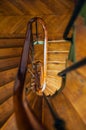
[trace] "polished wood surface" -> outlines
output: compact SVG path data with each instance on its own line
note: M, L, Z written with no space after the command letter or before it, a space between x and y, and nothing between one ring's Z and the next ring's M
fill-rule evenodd
M2 126L1 130L10 130L8 129L12 130L10 129L14 130L18 130L16 122L15 114L13 113L9 118L6 123Z
M74 72L71 72L71 73L67 75L67 80L65 88L63 92L64 94L69 100L74 108L77 112L80 117L86 126L86 103L85 105L86 99L86 86L85 88L86 84L86 78L84 78L84 76L80 74L78 70Z
M76 41L75 39L76 43L76 60L78 61L85 57L86 57L86 46L85 48L86 44L86 39L85 41L86 33L86 27L85 22L83 18L79 16L76 22ZM79 68L79 72L86 77L86 73L85 69L86 71L86 66L83 66L80 70Z
M32 63L32 59L30 59L31 53L33 53L33 46L32 41L33 43L32 34L32 23L34 22L38 22L43 25L42 26L44 31L44 40L46 45L47 43L47 30L44 22L40 17L36 17L30 20L28 25L26 37L25 42L21 56L21 58L17 74L16 81L15 81L13 97L14 110L16 117L16 118L18 129L25 130L31 129L33 130L37 129L38 130L44 130L45 128L38 120L30 106L26 99L24 89L25 80L27 71L28 64L29 63L27 62ZM45 72L46 72L44 68L44 75L45 77ZM38 77L35 75L37 80ZM45 68L45 63L44 66Z
M13 94L14 80L13 82L12 80L12 82L10 82L0 87L0 105L2 103L6 100L13 95Z
M42 17L46 23L48 30L49 39L57 39L62 38L63 33L72 13L74 6L74 5L73 1L69 0L57 0L59 1L53 0L54 1L48 0L47 1L41 0L34 0L36 1L28 0L21 0L17 1L9 0L8 1L2 0L0 3L0 37L25 37L27 26L28 21L33 17L38 16ZM39 29L39 34L41 33L40 30L40 26Z
M46 0L48 1L38 0L33 1L31 0L22 0L16 1L11 0L5 1L7 0L4 0L0 1L0 124L1 130L19 130L17 125L16 123L15 114L13 108L13 104L12 100L14 81L15 80L19 63L20 55L21 50L24 44L24 41L26 32L27 24L30 18L34 17L35 16L40 16L45 20L48 30L49 35L49 39L62 39L63 31L64 31L67 24L71 15L74 5L72 1L70 0L61 0L55 1ZM86 67L83 67L67 75L67 80L66 85L63 91L63 92L56 96L51 99L52 105L56 112L66 123L66 129L69 130L77 129L78 130L85 130L86 128L86 99L86 88L85 90L86 82L86 72L85 74ZM50 112L48 107L44 100L42 100L42 97L38 96L33 92L29 91L26 95L29 102L30 106L40 121L41 122L45 125L47 129L52 130L54 130L53 123L54 125L53 119ZM86 30L85 27L83 20L82 21L80 17L78 23L76 23L76 57L77 61L86 56L85 41ZM55 77L51 77L57 75L58 71L59 71L65 67L65 64L55 65L51 64L52 65L48 64L48 71L47 71L49 82L49 86L45 89L47 89L47 93L48 95L50 91L51 95L54 90L54 86L52 89L52 86L56 85L57 81ZM51 55L50 52L48 52L50 56L49 60L53 60L53 55L56 59L58 57L60 61L62 57L66 57L63 55L59 56L54 54L55 52ZM38 45L38 47L34 49L37 51L37 55L34 57L44 59L40 57L42 57L43 48L42 46L42 51L38 53L39 47ZM29 79L29 75L27 74L25 86L28 87L30 81ZM49 50L52 51L52 47L57 52L58 48L52 45ZM40 25L39 28L39 36L41 40L42 38L42 34L40 33L41 29ZM64 43L59 51L60 51L64 50L61 48L65 48ZM34 35L35 38L35 29L33 29ZM58 80L58 85L60 81L61 80ZM82 45L83 42L83 47Z
M0 105L0 127L4 124L9 117L10 117L14 110L13 109L13 97L10 97L10 98Z

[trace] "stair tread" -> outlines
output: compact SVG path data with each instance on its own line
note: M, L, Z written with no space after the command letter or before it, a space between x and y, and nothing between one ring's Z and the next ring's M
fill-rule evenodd
M18 68L12 68L14 69L7 70L0 72L0 86L5 85L5 84L10 82L14 80L17 74L17 72Z
M80 116L86 125L86 78L81 75L78 70L75 71L71 72L67 75L66 86L63 92L64 94L69 100Z
M51 102L54 109L60 118L61 118L65 121L66 125L66 129L69 130L77 129L78 130L85 130L86 129L86 125L85 124L81 118L78 113L72 105L68 98L66 98L66 96L62 93L60 93L57 97L57 95L52 98L51 97Z
M8 57L20 56L21 55L22 47L16 48L18 47L14 48L0 48L0 58L8 58L6 57L10 58Z
M67 61L63 61L57 60L59 61L47 61L48 64L65 64L66 62Z
M20 61L20 57L14 57L10 58L0 59L0 71L3 70L9 69L14 66L14 67L17 66L18 67Z
M59 53L57 54L53 53L49 53L47 57L47 60L50 61L64 61L65 62L68 58L68 53L63 54L65 53Z
M15 118L15 113L13 113L6 122L1 128L1 130L18 130L16 122L16 118L15 120L16 116Z
M12 39L14 38L10 39L12 38L9 39L9 38L5 39L0 39L0 48L10 48L14 47L12 48L17 47L23 47L24 41L24 39L20 39L16 38Z
M10 116L13 112L14 111L13 108L13 97L10 97L9 99L4 102L4 103L0 105L0 117L1 115L0 120L0 125L1 127Z
M60 64L56 64L50 63L52 64L47 64L47 71L50 70L55 70L60 71L65 68L65 67L67 65L63 64L58 63Z
M13 80L12 82L8 83L3 86L0 87L0 104L4 102L6 100L11 96L12 96L13 92L14 82Z
M51 50L58 51L63 51L64 50L65 51L69 51L70 45L70 43L68 42L64 42L62 43L48 43L48 51L53 51Z
M46 103L44 98L43 97L42 104L42 122L45 127L46 125L47 130L54 130L53 124L54 126L54 121L49 109L49 108Z
M47 58L47 83L44 93L45 91L46 95L52 95L61 88L62 80L62 78L57 76L58 72L63 71L61 70L65 69L67 60L68 58L68 54L70 49L70 45L72 45L68 42L67 42L51 43L53 42L49 43L48 42L48 46L47 51L48 49Z
M63 50L64 51L60 50L62 51L58 51L52 50L54 51L47 51L47 53L52 53L50 54L55 53L55 54L58 53L64 53L62 54L66 53L69 53L69 51Z
M48 75L47 78L47 82L46 87L44 91L44 92L48 97L48 95L52 96L54 93L60 89L62 82L62 78L58 76L54 76Z

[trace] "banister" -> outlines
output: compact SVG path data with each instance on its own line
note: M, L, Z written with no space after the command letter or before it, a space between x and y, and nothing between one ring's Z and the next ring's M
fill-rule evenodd
M86 1L86 0L78 0L77 2L76 0L76 5L72 15L68 24L64 32L63 37L65 40L71 40L73 38L69 38L68 35L75 21L83 6Z
M77 62L70 66L58 73L59 76L63 77L68 73L71 71L75 70L76 69L85 65L86 65L86 57L81 60Z
M19 130L45 130L44 126L39 122L34 113L27 102L27 99L25 98L24 89L24 84L26 75L27 67L28 63L30 63L29 52L30 54L30 47L33 46L32 37L32 23L36 21L37 21L42 24L43 29L44 29L45 34L44 43L45 41L44 48L45 53L47 50L46 45L47 47L47 32L45 24L41 18L37 17L36 17L34 18L33 18L29 21L27 30L25 42L22 52L20 63L17 75L16 80L14 87L14 92L13 99L14 107L17 123ZM46 70L47 52L44 57L44 84L42 92L44 90L46 83Z

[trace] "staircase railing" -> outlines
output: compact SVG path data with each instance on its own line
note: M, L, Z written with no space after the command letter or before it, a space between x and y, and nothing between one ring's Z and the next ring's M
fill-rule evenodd
M86 65L86 58L85 58L81 60L76 63L75 63L67 68L58 73L59 76L63 77L68 73L71 71L83 66Z
M86 0L77 0L76 3L76 5L71 18L70 19L70 20L64 32L63 37L65 40L68 40L72 42L73 38L73 34L71 37L68 37L68 35L70 31L73 26L75 21L77 18L77 17L79 14L83 6L86 1ZM69 67L64 70L62 70L62 71L58 73L58 75L64 77L67 73L80 67L86 64L86 57L80 61Z
M71 18L64 32L63 37L65 40L72 40L72 37L68 37L68 35L71 29L72 28L75 21L83 6L86 1L86 0L77 0L77 2L74 10Z
M27 31L26 38L24 46L22 53L21 59L20 63L16 80L14 90L14 108L17 122L19 130L45 130L44 126L39 122L31 108L27 101L27 99L25 97L24 90L24 86L26 75L28 64L28 63L32 63L31 58L31 52L34 48L33 42L32 29L32 23L35 22L36 22L36 30L37 42L38 40L38 35L37 26L37 22L41 23L43 27L45 34L44 43L45 41L44 48L44 73L43 78L44 76L44 82L42 90L42 93L46 86L46 78L47 60L47 32L45 24L41 18L37 17L32 19L31 19L28 25L28 29ZM74 22L78 15L78 14L82 7L85 1L86 0L79 0L74 11L72 16L67 27L63 36L65 40L70 40L72 39L67 37ZM56 116L51 104L46 97L44 93L43 95L50 110L55 120L55 128L59 130L64 130L65 128L65 122L62 120L57 117L59 116ZM86 62L86 59L84 59L84 60L74 65L70 68L68 68L65 70L59 73L60 76L64 76L65 74L71 70L72 70L78 67L82 64L84 65L85 64L82 62ZM38 78L35 74L36 78L36 79L38 83ZM39 85L40 87L40 84Z
M30 107L30 106L27 102L27 100L24 93L24 86L26 75L28 64L28 63L32 63L32 61L31 61L33 57L32 56L32 51L34 48L33 42L32 27L33 22L38 22L43 25L42 26L44 31L45 36L44 37L44 76L43 74L44 80L44 84L42 90L42 92L45 88L46 84L46 70L47 52L46 54L47 48L47 30L45 24L41 18L37 17L33 18L29 21L28 26L25 42L23 49L21 58L19 67L16 79L14 90L14 97L13 95L14 107L15 113L18 126L19 129L22 130L45 130L45 129L42 125L38 120L34 114L34 113ZM36 81L38 77L35 75Z

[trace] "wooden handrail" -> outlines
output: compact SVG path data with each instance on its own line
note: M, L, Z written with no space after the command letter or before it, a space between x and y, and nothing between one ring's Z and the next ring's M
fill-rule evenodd
M14 88L14 92L13 99L14 107L17 123L19 130L45 130L44 126L39 122L34 113L27 102L27 99L25 97L24 90L24 86L26 74L28 63L30 63L30 58L28 57L30 52L30 47L33 46L32 43L32 23L36 21L37 21L42 24L45 34L45 39L44 37L45 44L44 49L46 53L47 36L47 32L45 24L41 18L37 17L36 17L34 18L33 18L29 21L28 26L25 42L22 53L19 67L17 75L15 84ZM44 82L46 79L46 55L45 53L44 66Z

